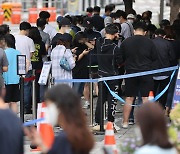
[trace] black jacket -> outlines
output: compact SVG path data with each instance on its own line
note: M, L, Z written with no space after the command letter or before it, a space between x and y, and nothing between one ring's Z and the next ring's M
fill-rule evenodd
M98 64L98 72L99 76L103 76L105 77L109 76L118 75L118 67L120 60L120 51L117 45L111 40L105 39L106 38L101 38L96 41L97 54Z
M92 18L93 23L94 27L97 31L101 31L104 27L104 19L99 15L95 14Z

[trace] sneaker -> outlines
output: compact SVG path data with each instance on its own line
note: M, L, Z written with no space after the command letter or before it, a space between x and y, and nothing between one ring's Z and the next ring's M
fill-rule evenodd
M129 125L134 125L135 124L134 119L129 119Z
M97 123L95 123L92 128L93 131L99 131L100 129L100 125Z
M114 129L117 133L117 131L120 131L120 127L118 127L114 122L113 127L114 125Z
M83 107L83 109L89 109L90 108L90 104L89 101L85 101L85 103Z
M122 128L127 129L128 129L128 123L126 122L122 124Z

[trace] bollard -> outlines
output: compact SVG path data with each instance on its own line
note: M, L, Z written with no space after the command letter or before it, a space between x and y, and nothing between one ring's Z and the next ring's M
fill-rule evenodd
M20 76L20 117L22 121L23 123L24 121L24 80L23 76Z
M90 85L90 125L93 126L93 82L91 82Z
M35 78L32 82L32 111L33 119L36 119L37 114L36 109L36 103L37 105L36 100L36 80ZM35 70L33 70L32 75L35 76Z

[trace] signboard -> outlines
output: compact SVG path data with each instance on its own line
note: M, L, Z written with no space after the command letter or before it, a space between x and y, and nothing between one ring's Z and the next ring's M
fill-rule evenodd
M180 68L179 66L178 73L176 83L174 92L173 103L172 101L172 106L173 108L176 104L180 103Z
M17 74L20 75L25 75L26 73L26 56L24 55L18 55L17 58Z
M51 67L51 63L49 60L48 62L44 62L40 77L38 83L41 85L46 85L47 83L48 78L50 71Z

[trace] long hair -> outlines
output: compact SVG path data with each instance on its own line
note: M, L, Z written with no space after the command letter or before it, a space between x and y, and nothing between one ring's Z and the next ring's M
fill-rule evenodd
M72 146L73 149L75 153L79 153L88 154L93 147L94 143L93 137L87 126L86 118L81 106L81 102L79 97L68 85L62 84L57 86L56 86L51 89L47 92L46 99L50 100L53 102L55 102L60 111L61 114L63 114L65 122L63 125L63 130L67 133L67 137Z
M29 32L29 37L33 40L35 44L41 43L42 39L42 38L39 31L37 27L31 27L30 31Z
M172 148L172 144L169 142L168 137L167 131L166 120L164 115L163 110L159 104L151 103L147 103L143 105L142 106L137 112L137 120L140 127L143 138L143 143L144 145L148 144L152 145L156 145L164 149L167 149Z

